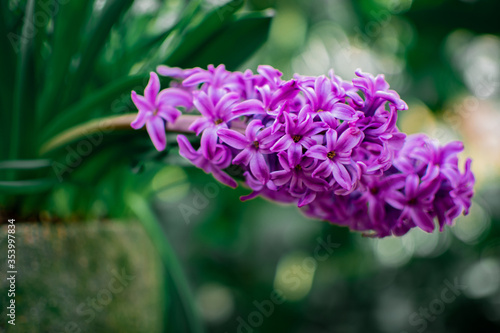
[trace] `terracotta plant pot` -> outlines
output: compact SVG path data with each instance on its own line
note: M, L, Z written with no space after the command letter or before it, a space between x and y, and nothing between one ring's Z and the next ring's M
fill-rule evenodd
M6 324L8 332L62 332L66 333L87 332L161 332L164 309L163 291L161 262L155 249L141 225L135 222L112 221L104 223L93 222L76 224L49 224L17 223L15 237L16 264L15 287L15 326L8 325L6 320L8 311L5 305L11 301L8 295L10 284L5 277L7 270L7 225L0 227L0 252L3 258L0 262L0 297L2 306L0 312L1 319L0 332L4 332Z

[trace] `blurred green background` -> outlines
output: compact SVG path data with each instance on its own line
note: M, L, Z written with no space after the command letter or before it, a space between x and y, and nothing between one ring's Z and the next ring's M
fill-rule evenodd
M224 63L231 69L256 69L259 64L275 65L288 79L295 73L320 76L331 68L345 80L353 78L356 67L375 74L381 73L409 105L409 111L400 112L399 129L408 133L424 132L444 143L457 139L465 142L463 157L472 156L477 185L471 214L440 233L426 234L416 229L401 238L369 239L343 228L305 218L294 207L278 205L259 198L241 204L238 197L249 192L247 188L227 189L178 157L173 135L167 152L157 153L144 133L118 130L108 134L88 158L47 191L33 194L3 192L1 223L14 216L37 223L19 223L18 326L5 325L6 284L0 285L0 332L191 332L202 326L206 332L320 332L500 332L500 323L500 47L499 1L491 0L312 0L258 0L225 2L215 0L194 2L145 0L125 1L95 0L86 12L61 0L61 12L70 11L82 22L69 21L67 26L83 25L80 35L60 32L51 20L42 30L48 37L35 46L34 67L41 68L36 81L29 81L24 88L35 92L38 130L23 127L25 148L16 158L64 159L68 152L63 148L44 156L35 151L56 133L90 119L134 112L128 92L144 85L147 72L159 64L190 66ZM135 278L91 319L76 309L90 297L104 296L115 271L124 269ZM2 66L1 123L11 125L11 110L22 110L24 101L16 107L16 85L6 86L9 78L17 82L15 68ZM2 1L2 27L21 30L27 1ZM11 130L2 124L2 147L6 153L12 138ZM54 59L57 42L76 53ZM9 44L3 44L1 59L18 56ZM6 253L6 227L2 225L0 253ZM102 16L116 23L107 28ZM85 49L94 50L85 63ZM10 174L0 169L0 174L10 180ZM245 17L245 24L231 25ZM0 274L7 271L2 260Z

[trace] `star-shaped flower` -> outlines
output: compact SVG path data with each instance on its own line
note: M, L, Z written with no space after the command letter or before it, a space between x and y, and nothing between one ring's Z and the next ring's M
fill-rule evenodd
M139 111L135 120L131 123L131 127L135 129L141 128L145 125L155 147L159 151L165 149L166 143L165 122L169 122L174 123L181 113L176 107L183 107L187 109L192 106L192 96L187 92L177 88L169 88L165 89L160 92L160 83L157 73L151 72L149 81L144 91L144 96L140 96L133 90L131 94L132 99Z
M261 120L256 119L250 122L247 127L244 135L236 131L228 129L221 129L217 132L221 141L236 149L242 150L233 160L233 164L241 164L245 166L249 165L250 170L253 176L263 184L267 183L269 180L269 168L265 160L264 154L271 154L269 150L262 147L261 142L270 132L270 127L262 131L263 126Z
M346 165L355 165L351 158L352 149L358 145L363 138L363 133L356 128L349 128L342 133L339 138L336 130L329 129L325 135L326 139L326 146L322 145L316 145L312 147L306 152L306 156L323 161L314 172L312 176L321 175L327 177L332 175L337 183L344 189L349 190L352 188L353 180L350 174L346 168Z

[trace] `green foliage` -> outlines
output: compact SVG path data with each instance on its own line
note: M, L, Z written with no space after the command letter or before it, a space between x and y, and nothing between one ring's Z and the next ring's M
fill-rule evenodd
M205 67L210 64L220 63L225 64L227 69L234 70L256 49L265 41L270 25L272 16L267 13L251 13L239 16L234 22L228 23L219 29L205 40L198 48L196 52L187 52L184 50L175 53L168 58L167 62L179 63L179 67L189 68L195 66ZM240 36L247 36L244 40Z
M120 1L116 0L106 1L102 9L97 1L44 2L29 0L25 2L2 3L0 7L0 44L2 48L0 59L4 68L0 74L0 104L2 108L0 125L3 134L10 139L1 141L0 161L12 161L12 167L0 171L0 200L6 205L21 211L27 195L41 194L32 209L36 212L45 208L53 191L77 180L96 187L100 180L113 178L104 175L124 165L128 167L136 155L147 149L142 143L144 136L131 130L101 130L98 144L85 135L67 142L54 151L41 151L45 144L66 130L92 120L133 112L134 108L130 98L130 90L141 91L147 82L148 73L161 63L176 66L202 66L225 63L234 70L265 42L270 25L271 16L267 13L240 13L245 1L235 0L218 7L210 7L201 0L161 4L153 11L141 12L132 0ZM38 169L36 161L31 172L21 172L31 166L23 164L25 159L34 160L39 158L50 161L48 167ZM157 28L167 15L175 18L170 25ZM91 206L96 198L91 197L80 200ZM20 170L16 165L24 165Z

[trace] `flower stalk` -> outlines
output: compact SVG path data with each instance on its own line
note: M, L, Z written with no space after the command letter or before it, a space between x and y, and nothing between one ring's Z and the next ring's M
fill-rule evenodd
M50 139L42 145L39 151L42 156L61 147L95 133L109 133L115 131L132 131L130 124L135 118L137 114L133 113L116 116L112 116L103 118L95 119L71 128ZM189 129L192 123L201 117L197 115L181 115L176 121L175 123L167 123L164 131L176 133L195 133Z

